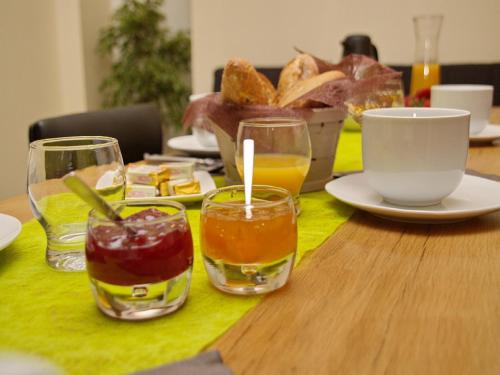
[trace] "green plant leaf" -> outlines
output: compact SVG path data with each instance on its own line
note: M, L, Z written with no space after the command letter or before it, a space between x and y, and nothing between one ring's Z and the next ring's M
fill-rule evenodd
M97 51L100 56L112 60L112 66L109 74L101 83L99 89L103 97L103 106L108 107L119 106L152 101L157 102L162 112L165 124L180 127L183 113L188 101L190 90L190 73L191 45L189 33L182 31L171 33L166 25L166 18L160 10L165 0L126 0L121 7L117 9L112 17L111 24L100 31Z

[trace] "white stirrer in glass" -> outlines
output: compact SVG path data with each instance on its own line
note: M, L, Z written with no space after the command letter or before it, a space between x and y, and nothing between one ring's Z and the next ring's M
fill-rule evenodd
M254 156L254 140L250 139L244 139L243 144L243 170L245 198L245 203L246 219L251 219L252 215L251 207L252 189L253 178Z

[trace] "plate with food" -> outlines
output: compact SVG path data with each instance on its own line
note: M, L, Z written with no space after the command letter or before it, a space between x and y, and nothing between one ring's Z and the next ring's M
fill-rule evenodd
M196 202L202 200L205 193L216 188L215 182L207 171L194 171L194 162L176 162L153 164L142 162L129 165L126 174L127 184L125 190L125 196L127 200L158 199L167 199L187 203Z

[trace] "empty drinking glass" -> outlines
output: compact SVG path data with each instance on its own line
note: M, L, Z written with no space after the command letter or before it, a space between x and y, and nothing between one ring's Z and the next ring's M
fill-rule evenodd
M46 139L35 141L30 144L28 167L28 190L30 205L34 215L44 228L47 238L46 259L49 266L61 271L80 271L85 269L84 248L87 216L91 208L63 184L62 177L73 171L89 185L93 187L105 199L109 201L124 199L125 177L124 166L117 139L108 137L96 136L81 136Z

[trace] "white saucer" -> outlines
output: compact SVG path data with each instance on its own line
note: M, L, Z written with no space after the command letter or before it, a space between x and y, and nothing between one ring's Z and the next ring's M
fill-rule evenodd
M4 214L0 214L0 250L2 250L11 244L17 237L21 231L22 226L18 219L14 217Z
M193 135L187 135L185 136L175 137L168 140L167 145L171 148L175 150L183 151L193 155L214 156L219 156L219 148L216 146L209 147L201 145Z
M399 221L425 223L442 223L459 221L489 213L500 209L500 182L473 176L465 175L459 187L439 204L426 207L406 207L393 205L385 202L382 197L370 188L366 182L363 172L342 177L329 182L325 187L326 191L341 201L376 215L386 218Z
M477 134L471 135L469 136L470 141L477 142L490 142L500 138L500 125L490 124L488 124L484 130Z

